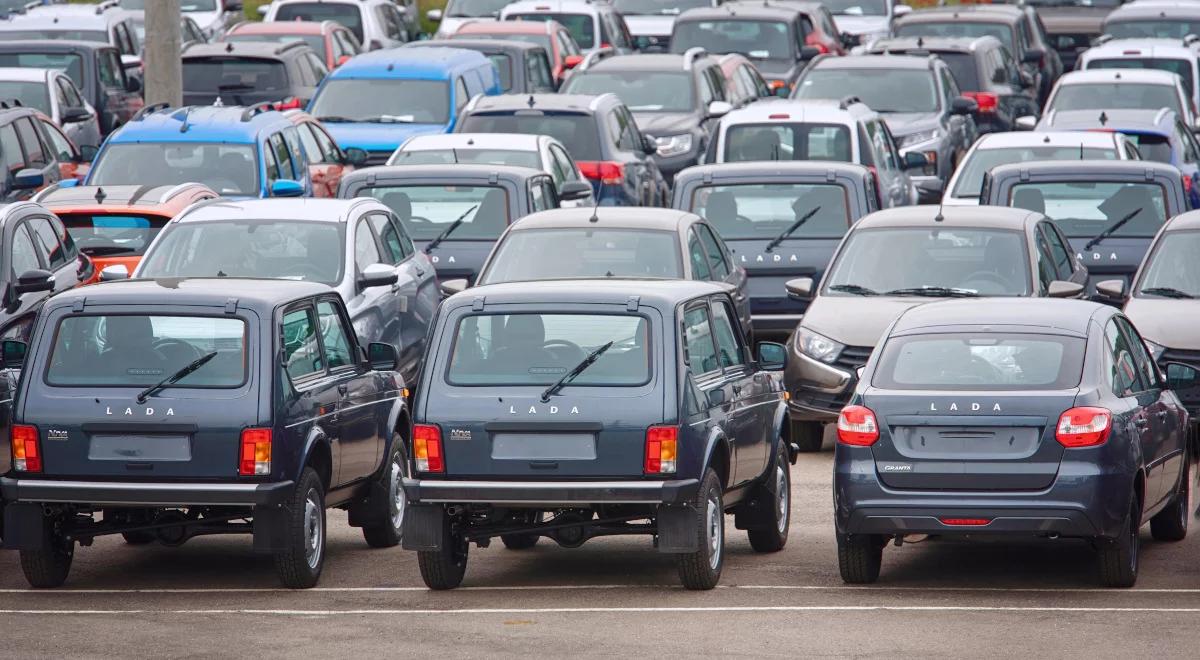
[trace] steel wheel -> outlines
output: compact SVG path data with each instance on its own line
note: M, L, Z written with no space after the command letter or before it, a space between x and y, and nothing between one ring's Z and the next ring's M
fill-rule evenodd
M311 489L306 493L305 501L304 524L304 542L306 562L310 568L314 570L319 566L323 552L324 535L323 530L324 523L322 513L323 513L319 495L315 490Z
M714 498L710 497L707 501L706 520L706 536L709 558L708 562L711 569L716 570L720 564L723 542L723 514L720 503Z
M392 514L391 519L392 524L395 529L402 529L404 516L407 502L406 496L401 485L401 481L404 476L402 461L398 453L390 466L389 485L389 502Z
M775 470L776 492L776 504L777 520L776 524L777 530L782 534L787 527L790 513L790 491L787 476L785 472L785 466L781 465L777 465Z

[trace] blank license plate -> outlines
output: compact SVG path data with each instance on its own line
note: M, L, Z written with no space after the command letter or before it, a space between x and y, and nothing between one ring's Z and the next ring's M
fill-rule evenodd
M594 434L560 433L495 433L492 437L492 458L499 460L594 460L596 456L595 438Z
M191 461L190 441L188 436L159 435L153 436L123 435L92 435L88 453L89 460L106 461Z

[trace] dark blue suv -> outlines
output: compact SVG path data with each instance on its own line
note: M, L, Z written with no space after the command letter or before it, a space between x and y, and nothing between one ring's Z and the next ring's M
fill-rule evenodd
M414 407L412 478L403 482L409 501L403 533L405 549L416 550L423 579L431 589L455 588L463 580L470 541L484 548L497 535L511 549L530 548L544 535L565 547L576 547L596 536L636 534L655 536L657 551L677 555L680 579L688 589L712 589L718 582L724 561L724 514L732 511L757 552L779 551L787 541L791 498L782 389L777 373L787 353L782 345L762 343L756 360L742 335L727 288L706 282L654 281L571 280L484 285L446 298L437 315Z

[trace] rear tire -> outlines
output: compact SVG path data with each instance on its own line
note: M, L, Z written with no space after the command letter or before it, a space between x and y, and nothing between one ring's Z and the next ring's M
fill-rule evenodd
M820 451L823 445L824 423L809 421L790 421L791 442L797 446L800 452L810 453Z
M274 561L279 578L284 587L297 589L310 588L318 582L323 566L326 536L326 521L323 484L316 471L306 466L286 508L285 549L274 554Z
M697 536L697 552L680 555L678 559L678 572L683 586L690 590L711 590L718 584L723 567L724 557L724 521L723 486L715 471L708 467L705 473L693 505L695 509L694 529Z
M469 545L465 538L452 532L449 516L442 514L442 536L441 551L418 551L418 564L422 578L428 588L435 590L446 590L458 587L461 583L465 574L469 551Z
M837 539L839 569L843 581L848 584L868 584L876 582L881 572L882 552L886 541L876 535L848 535L838 534Z
M362 531L365 540L370 547L377 548L393 547L400 544L403 538L403 521L407 503L401 480L408 475L408 466L404 440L397 432L392 438L392 448L379 479L388 498L371 503L377 509L368 512L370 519L384 521L380 524L363 526Z
M1172 542L1182 541L1186 536L1188 530L1190 483L1190 464L1185 460L1178 490L1175 497L1170 504L1151 519L1150 524L1152 537L1157 541Z
M1100 582L1102 586L1116 588L1130 588L1136 583L1138 572L1138 554L1140 543L1139 534L1140 526L1140 506L1135 496L1132 501L1121 533L1116 539L1102 539L1099 555Z
M19 551L21 568L29 585L35 588L54 588L63 585L69 574L73 559L74 549L74 542L55 535L48 541L49 547L39 550L23 550Z
M759 504L771 507L772 519L774 524L767 528L753 529L748 530L748 538L753 549L760 553L777 552L785 548L790 530L791 492L790 474L787 449L781 441L776 452L776 457L769 474L764 478L764 482L760 487L761 499Z
M157 538L156 534L151 531L144 531L123 532L122 536L125 542L130 545L145 545L154 542Z

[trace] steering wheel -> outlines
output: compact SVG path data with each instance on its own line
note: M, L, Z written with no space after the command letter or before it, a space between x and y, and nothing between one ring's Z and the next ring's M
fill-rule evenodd
M188 342L174 338L160 338L153 342L152 349L172 364L177 363L182 366L202 356L201 351Z
M307 281L315 281L320 282L326 274L312 264L300 262L291 264L283 269L281 277L291 277L298 276Z
M581 347L569 341L561 339L555 339L544 342L543 348L554 356L555 359L564 362L573 362L577 363L586 357L586 354Z
M969 283L977 281L991 284L997 287L999 292L1005 292L1011 285L1009 281L1001 276L991 271L978 271L964 278L964 283ZM966 287L970 289L975 287Z

